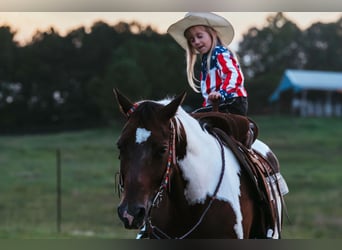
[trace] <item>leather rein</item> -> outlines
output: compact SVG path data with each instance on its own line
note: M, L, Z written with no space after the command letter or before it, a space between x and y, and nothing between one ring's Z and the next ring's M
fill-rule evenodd
M163 194L168 188L171 170L171 166L176 164L175 139L175 130L174 123L171 119L170 126L169 154L168 158L167 167L165 172L164 177L158 191L153 199L152 205L148 212L147 222L146 220L147 228L151 228L151 235L158 239L171 239L173 238L158 227L152 224L152 219L150 215L153 208L157 208L162 200ZM202 213L202 214L197 221L191 228L191 229L180 237L176 237L175 239L183 239L189 236L202 222L205 216L209 210L213 203L215 199L223 179L225 168L225 161L224 148L222 143L219 137L214 130L210 131L212 135L216 138L219 143L221 151L221 156L222 164L220 176L213 195L210 199L209 203Z

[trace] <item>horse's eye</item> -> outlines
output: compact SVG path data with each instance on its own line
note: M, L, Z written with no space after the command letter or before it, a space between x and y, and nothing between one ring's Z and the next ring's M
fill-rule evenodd
M161 157L167 152L168 147L166 146L161 146L157 151L156 153Z

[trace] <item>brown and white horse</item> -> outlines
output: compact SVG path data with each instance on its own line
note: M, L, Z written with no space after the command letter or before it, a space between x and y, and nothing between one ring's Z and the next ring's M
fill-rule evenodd
M152 101L142 101L134 103L115 89L115 93L120 109L127 119L117 143L120 154L120 186L122 190L121 202L118 207L118 215L127 229L138 229L145 225L149 238L259 238L266 238L263 218L255 189L247 175L230 149L219 142L216 137L200 126L199 122L181 108L185 93L172 100ZM271 238L279 238L281 225L282 205L280 201L280 197L276 197L277 207L279 217L274 228L271 228ZM258 140L252 145L265 155L270 153L268 147Z

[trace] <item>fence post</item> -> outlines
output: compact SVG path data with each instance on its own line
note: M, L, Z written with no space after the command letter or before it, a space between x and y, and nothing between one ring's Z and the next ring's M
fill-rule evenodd
M56 177L57 175L56 184L56 207L57 215L56 219L57 225L57 232L60 233L61 231L61 151L62 150L58 149L56 151Z

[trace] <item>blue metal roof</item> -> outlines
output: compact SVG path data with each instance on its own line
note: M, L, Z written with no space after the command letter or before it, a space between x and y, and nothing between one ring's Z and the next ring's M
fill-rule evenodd
M342 72L317 71L309 70L286 70L280 83L277 88L272 94L269 99L270 102L273 102L279 99L281 92L285 91L292 88L294 92L299 92L304 89L309 90L337 91L342 91Z

